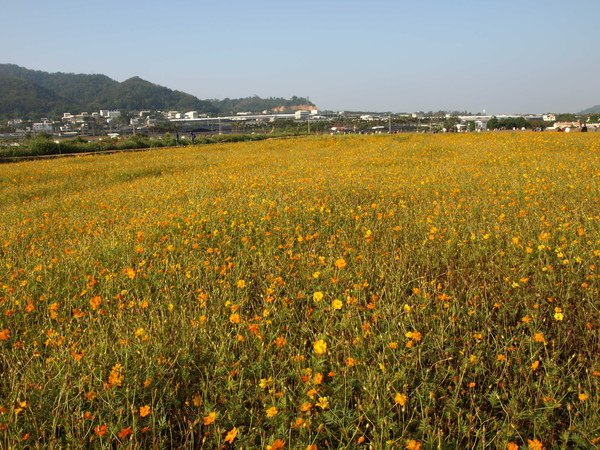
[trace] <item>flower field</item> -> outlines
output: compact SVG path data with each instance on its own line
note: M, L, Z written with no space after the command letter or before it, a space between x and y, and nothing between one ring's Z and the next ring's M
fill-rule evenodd
M592 448L600 443L600 134L485 133L453 135L334 136L287 139L0 165L0 448L243 448L247 449L406 448Z

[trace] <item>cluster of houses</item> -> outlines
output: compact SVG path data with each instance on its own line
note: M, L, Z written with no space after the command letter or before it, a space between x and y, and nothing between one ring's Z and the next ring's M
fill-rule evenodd
M487 129L487 124L492 117L494 117L499 120L506 119L512 119L521 117L530 122L544 123L544 127L537 127L541 131L542 129L549 130L570 132L571 131L600 131L600 123L595 123L580 121L558 122L555 114L544 114L542 115L517 115L475 116L457 116L460 121L456 126L458 132L466 131L470 123L474 123L474 131L482 131Z
M264 111L261 113L239 112L232 116L210 117L206 114L195 111L182 112L178 111L155 112L143 111L127 114L127 121L122 119L124 115L118 110L103 109L95 112L82 112L78 114L64 113L60 120L55 121L45 118L35 122L26 122L21 119L12 119L7 122L8 126L15 129L17 134L31 133L36 134L46 133L64 136L89 135L99 135L127 129L132 132L155 126L160 117L167 121L192 124L207 123L212 121L235 122L244 121L262 122L283 119L305 122L324 120L334 120L345 119L364 122L381 122L370 128L380 133L385 127L380 124L389 122L389 131L394 130L391 119L406 118L415 122L417 130L422 129L425 121L429 121L429 129L433 121L441 125L448 118L456 119L452 129L443 129L443 131L485 131L489 122L493 117L499 120L506 119L523 118L528 121L545 124L538 129L547 129L559 131L600 131L600 124L575 121L571 122L558 122L555 114L531 115L466 115L438 117L416 113L387 115L335 112L322 113L318 110L299 110L289 113Z
M112 131L115 127L114 121L123 116L120 110L109 110L107 109L89 113L84 111L78 114L73 114L69 112L65 112L59 120L51 120L48 118L42 118L38 121L31 122L27 122L22 119L12 119L7 122L8 126L15 129L15 134L24 134L28 133L39 134L57 134L61 136L75 136L81 134L99 134ZM154 120L149 117L150 111L143 111L129 120L129 124L121 122L118 127L127 126L150 126L154 124Z

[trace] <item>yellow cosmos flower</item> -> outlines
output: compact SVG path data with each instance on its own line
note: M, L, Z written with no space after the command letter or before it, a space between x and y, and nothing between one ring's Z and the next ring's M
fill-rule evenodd
M396 393L394 397L394 402L399 405L403 407L407 404L408 400L408 396L404 394L400 393Z
M317 400L316 406L317 406L323 410L328 409L330 405L329 402L328 397L319 397L318 402Z
M278 414L278 410L277 407L273 406L267 409L266 410L266 414L268 418L271 418L277 415Z
M314 352L319 355L325 354L327 351L327 344L324 340L320 339L316 341L315 342L313 346Z
M555 308L554 319L558 321L562 321L564 318L564 314L561 308L557 307Z

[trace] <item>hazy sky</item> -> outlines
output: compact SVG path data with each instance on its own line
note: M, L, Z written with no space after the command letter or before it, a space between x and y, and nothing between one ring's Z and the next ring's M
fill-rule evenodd
M569 111L575 112L600 103L600 0L557 1L553 0L423 0L419 1L387 0L270 0L174 1L162 0L33 1L0 0L0 61L51 72L102 73L120 81L136 75L153 82L205 98L260 96L307 96L322 109L345 110L411 111L444 109L494 113Z

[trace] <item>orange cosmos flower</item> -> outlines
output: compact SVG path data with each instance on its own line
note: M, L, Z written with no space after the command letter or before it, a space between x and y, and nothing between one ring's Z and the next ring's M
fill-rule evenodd
M9 329L4 329L0 331L0 341L5 341L9 339L10 337L10 333Z
M133 434L133 428L131 427L125 427L127 428L123 428L118 434L118 436L120 439L124 439Z
M298 429L296 428L301 428L305 423L304 419L302 417L298 417L298 419L297 417L292 425L291 423L292 428Z
M324 378L322 373L316 373L313 378L314 383L318 385L323 383L323 378Z
M538 440L537 439L531 440L527 439L528 445L528 449L533 450L543 450L544 447L543 447L542 443Z
M233 427L227 434L225 438L225 442L232 444L238 433L238 429L235 427Z
M421 450L422 446L422 445L419 441L413 440L412 439L408 441L406 445L406 450Z
M303 412L307 412L311 410L313 405L309 402L304 402L300 407L300 411Z
M101 437L105 435L107 430L107 426L105 425L99 425L94 428L94 432L96 435Z
M277 337L275 341L275 346L276 344L277 348L283 348L286 344L286 340L284 337L280 336L278 337Z
M117 387L121 386L123 381L124 377L122 374L123 369L122 365L117 363L113 366L109 375L108 382L108 387Z
M281 450L285 448L285 441L281 440L282 439L278 439L274 441L273 444L266 446L267 450Z
M344 269L347 265L347 262L342 258L340 258L336 260L334 264L336 268L340 269Z
M140 417L145 417L151 414L151 408L149 405L145 405L140 407L139 410Z
M206 426L210 425L215 422L217 414L215 413L217 412L212 412L205 416L203 418L203 424Z
M93 310L97 310L99 307L101 303L101 297L99 296L94 296L90 301L90 305Z

